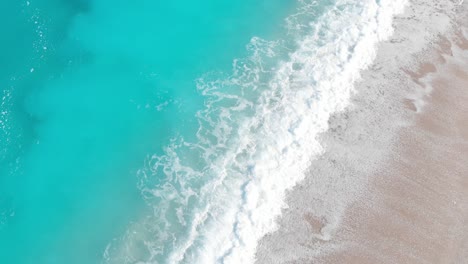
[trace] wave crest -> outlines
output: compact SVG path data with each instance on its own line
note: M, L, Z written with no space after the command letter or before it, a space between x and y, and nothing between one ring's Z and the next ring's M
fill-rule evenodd
M126 263L138 260L143 263L250 263L254 261L256 245L259 239L276 228L275 220L286 206L284 200L285 192L305 177L304 173L312 160L324 150L316 137L328 129L328 119L332 114L345 108L353 91L353 83L360 78L360 71L370 65L375 56L376 44L392 35L392 17L406 6L407 0L355 1L339 0L330 5L319 6L317 1L302 0L297 13L286 19L287 35L283 40L269 41L253 37L247 48L250 53L249 58L234 60L232 74L210 73L197 80L197 87L205 99L205 108L196 115L199 125L196 142L189 142L181 138L175 139L165 150L165 156L150 156L145 167L139 172L140 180L139 186L146 200L153 210L153 215L130 228L126 236L121 241L110 246L106 252L107 261L113 264L117 258ZM329 230L322 239L329 239L333 234L333 230ZM319 7L321 15L316 17Z

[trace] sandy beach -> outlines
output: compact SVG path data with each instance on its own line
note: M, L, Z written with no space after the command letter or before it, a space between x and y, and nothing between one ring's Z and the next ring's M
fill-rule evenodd
M0 70L0 264L311 264L468 263L468 44L468 0L264 0L202 1L22 0L0 1L1 60Z
M468 78L467 3L455 2L411 1L411 5L395 21L395 33L391 40L381 44L377 58L373 66L362 74L362 79L357 85L353 106L345 112L337 115L330 121L330 131L321 139L328 150L323 156L312 162L308 178L288 194L288 206L279 222L279 229L263 238L257 251L257 263L468 263L468 149Z
M346 249L339 250L319 260L320 263L466 263L468 259L468 186L468 124L468 89L467 53L460 50L456 52L451 50L462 48L457 46L446 49L441 46L440 57L447 57L446 61L433 64L422 64L422 71L411 76L421 85L421 90L432 86L432 91L421 113L417 115L415 125L403 129L399 138L398 150L391 155L389 164L378 173L368 189L375 194L372 199L358 201L351 207L344 223L343 232L336 237L346 244ZM416 107L410 109L415 112ZM425 78L430 80L420 81Z

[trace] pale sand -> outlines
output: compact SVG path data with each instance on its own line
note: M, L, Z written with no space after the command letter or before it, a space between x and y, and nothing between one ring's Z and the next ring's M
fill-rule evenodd
M468 43L459 31L455 37L451 34L441 37L446 32L452 32L457 18L468 20L467 3L462 8L452 1L413 0L409 9L395 20L396 32L390 41L382 43L375 64L367 71L363 72L363 81L357 84L358 95L354 98L353 105L346 112L335 115L330 121L330 130L321 137L327 153L312 162L309 176L288 195L289 208L285 209L277 231L266 236L261 240L257 250L257 263L435 263L468 263L468 51L459 51L468 48Z
M457 62L444 60L434 63L422 63L419 71L411 73L412 78L424 89L431 85L432 89L428 103L417 117L415 125L404 129L401 133L398 151L391 155L390 162L375 179L368 190L376 194L372 199L359 201L350 209L343 226L344 231L336 237L347 245L345 249L334 252L316 261L320 263L468 263L468 60ZM450 47L441 46L442 53L451 54ZM468 41L458 43L461 48L468 48ZM430 76L431 81L421 81L425 76Z

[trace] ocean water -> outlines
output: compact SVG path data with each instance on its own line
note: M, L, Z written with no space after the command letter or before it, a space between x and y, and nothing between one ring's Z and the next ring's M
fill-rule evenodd
M257 240L275 229L275 219L284 207L284 193L302 179L310 161L324 150L317 140L318 134L327 130L330 115L345 108L353 91L352 83L359 78L359 71L372 63L377 43L391 35L391 18L405 6L405 0L365 0L232 1L204 0L195 2L146 0L130 1L88 0L40 0L20 1L7 0L0 3L0 90L0 263L249 263L253 262Z

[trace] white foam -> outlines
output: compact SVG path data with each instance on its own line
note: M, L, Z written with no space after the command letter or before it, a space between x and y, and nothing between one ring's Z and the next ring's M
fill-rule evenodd
M282 63L272 65L268 58L279 59L287 40L271 42L254 37L249 45L253 56L247 60L236 60L234 74L225 80L206 76L199 81L199 88L207 98L206 109L198 114L200 125L197 144L176 140L167 148L165 157L153 156L146 170L141 171L143 193L154 209L153 228L153 242L146 243L151 254L144 263L155 263L164 258L164 254L170 251L169 257L162 262L171 263L253 263L258 240L276 228L275 218L281 215L286 190L291 189L304 178L304 173L312 160L324 150L317 140L317 135L327 130L329 117L347 106L353 90L353 83L360 78L360 71L368 67L375 57L377 43L386 39L392 34L392 17L404 9L407 0L357 1L339 0L314 23L298 25L290 21L307 21L307 17L314 13L314 1L301 1L300 12L287 20L291 37L295 39L295 50L286 57ZM166 177L162 182L150 184L153 175L163 173ZM326 226L322 238L329 239L333 234L333 228ZM159 249L165 243L170 244L169 248Z

